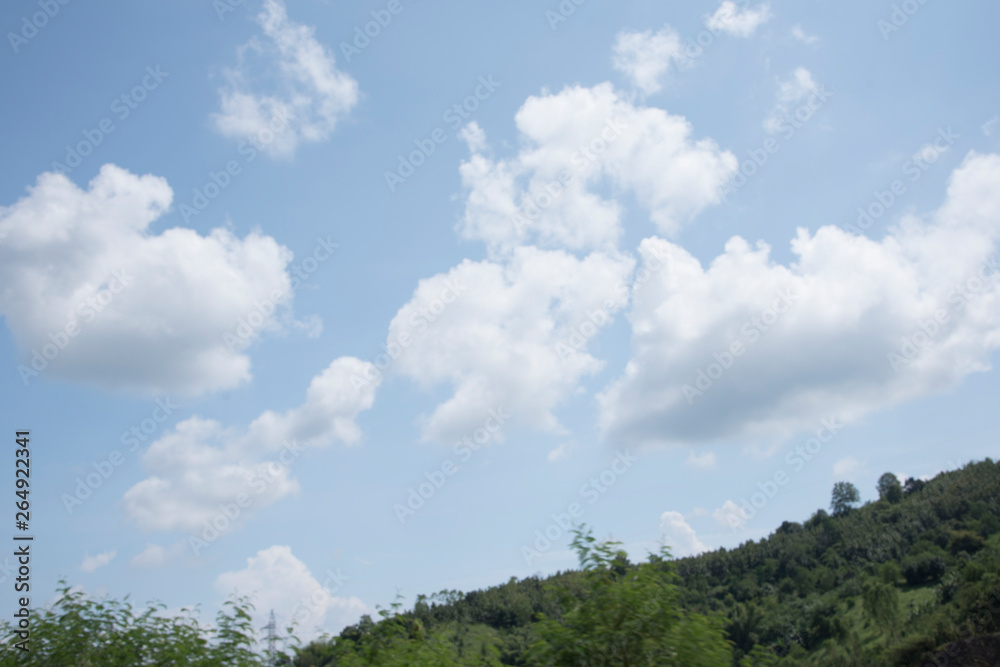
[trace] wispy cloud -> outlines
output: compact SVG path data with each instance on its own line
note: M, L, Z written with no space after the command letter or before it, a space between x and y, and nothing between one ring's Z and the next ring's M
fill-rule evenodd
M79 568L84 572L90 573L109 564L116 555L116 550L111 550L94 556L89 556L85 555L84 559Z
M314 28L289 20L283 0L266 0L257 20L265 39L255 38L238 50L238 67L226 71L227 85L220 90L221 110L212 116L216 129L225 136L241 140L256 140L263 151L277 157L291 157L301 142L315 142L327 139L338 123L359 100L358 84L353 78L336 68L334 56L314 37ZM258 92L269 83L270 93Z
M770 6L765 3L754 9L748 7L741 9L731 0L725 0L711 17L707 20L706 25L709 29L725 32L731 35L744 38L752 36L757 29L771 18Z
M639 32L621 32L617 36L613 51L613 67L627 77L636 88L648 95L659 91L662 86L662 81L672 68L680 66L687 61L679 34L669 26L665 26L655 34L651 31Z
M819 37L814 35L807 34L799 25L793 26L791 31L793 36L796 40L808 45L811 45L819 41Z
M780 82L775 105L771 113L764 122L764 129L770 133L777 133L790 112L804 104L821 90L809 70L803 67L795 68L791 77L784 81Z

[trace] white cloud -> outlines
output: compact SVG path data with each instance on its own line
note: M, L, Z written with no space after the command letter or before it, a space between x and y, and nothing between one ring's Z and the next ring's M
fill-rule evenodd
M651 31L639 32L622 32L617 35L613 51L613 67L627 76L633 85L646 94L658 92L661 88L661 82L672 66L676 67L681 66L688 61L678 33L669 26L665 26L655 34Z
M626 283L634 264L631 258L615 254L592 253L581 260L565 252L526 247L517 249L506 263L465 261L450 271L421 281L412 299L398 311L389 326L388 347L405 340L409 343L389 371L411 378L425 387L447 382L455 386L452 397L437 407L424 423L424 438L449 442L480 429L492 410L503 410L512 416L510 424L558 433L564 432L552 411L579 386L580 379L599 370L603 364L586 352L587 334L595 335L625 303Z
M847 476L861 468L861 462L855 457L848 456L835 462L833 466L833 475L836 477L840 477Z
M689 467L708 469L714 468L717 463L717 457L715 453L711 451L707 451L701 452L691 451L685 463Z
M256 628L264 624L273 610L279 627L286 627L295 621L299 627L297 634L302 641L308 642L323 632L334 634L372 610L356 597L335 597L337 585L322 585L305 564L293 555L290 547L276 545L260 551L247 559L246 567L240 570L225 572L216 579L213 587L219 595L241 594L251 596L255 607L253 614Z
M731 500L727 500L722 506L712 512L713 518L719 525L734 529L741 529L745 526L746 520L742 511L736 503Z
M85 556L80 568L84 572L90 573L109 564L112 559L116 556L116 550L111 550L94 556Z
M792 77L779 83L779 87L775 106L770 115L764 120L764 129L770 133L776 133L781 130L782 123L796 108L805 104L822 90L813 78L811 73L805 67L799 67L794 70Z
M250 359L242 352L254 337L230 348L223 338L277 289L286 295L278 303L287 308L291 301L290 280L285 268L293 255L271 237L255 232L240 240L226 229L214 229L205 237L190 229L172 228L155 235L148 228L169 208L173 194L165 179L147 175L139 177L109 163L83 191L62 174L44 173L21 201L0 210L0 233L7 237L0 247L0 310L22 356L24 382L33 381L37 370L71 381L140 392L196 394L233 387L250 380ZM267 317L259 331L278 328L273 314Z
M470 435L483 424L492 409L513 415L507 427L524 427L559 434L565 432L554 412L571 394L582 392L581 379L602 369L602 363L587 352L588 344L627 303L634 259L618 251L622 211L618 202L598 195L597 189L611 187L629 192L663 232L673 233L704 208L720 201L722 187L738 165L735 157L707 139L695 139L686 119L623 100L608 82L591 88L569 87L558 93L530 97L514 117L524 147L513 159L493 159L483 130L473 122L461 131L473 154L460 168L467 193L465 214L457 229L462 237L487 243L488 260L463 262L449 271L421 281L412 299L397 312L389 327L387 348L402 348L387 372L411 378L427 389L448 382L453 394L422 421L424 440L449 441Z
M358 86L355 80L336 68L334 56L314 38L314 28L289 20L283 0L265 0L263 8L257 19L266 40L256 38L239 50L239 67L226 73L228 84L220 90L221 111L212 115L215 127L225 136L240 140L256 138L263 151L277 157L290 157L301 142L315 142L325 140L359 99ZM265 75L272 79L273 93L267 94L256 91Z
M796 40L808 45L816 43L819 39L817 36L807 34L799 25L792 26L792 35Z
M724 32L734 36L746 38L752 36L759 26L768 21L771 17L770 6L765 3L754 9L747 8L741 9L731 0L724 0L715 13L707 20L706 25L709 29Z
M149 543L145 549L134 557L130 562L130 566L147 569L153 569L162 567L166 565L182 553L186 545L184 541L180 541L168 547L152 543Z
M303 405L281 413L266 410L243 432L222 427L218 422L194 417L179 423L174 430L152 444L141 460L151 476L128 489L124 496L127 516L146 531L197 530L220 515L220 506L232 506L240 495L249 496L251 505L241 509L239 518L231 520L231 524L241 524L248 515L298 490L298 484L289 472L304 448L324 446L336 441L352 444L359 441L361 434L353 419L373 404L378 381L371 382L359 389L352 384L352 377L371 373L372 365L354 358L341 357L311 381Z
M550 463L554 463L568 459L571 454L577 447L577 443L573 442L567 442L559 445L557 447L550 451L547 458Z
M570 87L559 93L528 98L514 118L524 147L513 159L495 160L480 152L486 141L478 133L471 157L461 168L462 181L469 192L459 231L464 238L484 241L496 252L528 243L575 250L614 248L621 234L622 209L618 201L605 199L594 190L607 184L632 193L662 233L671 235L703 209L721 201L722 187L737 168L737 158L708 139L695 139L689 121L656 108L636 106L623 98L607 82L590 88Z
M983 134L987 137L991 137L993 134L998 124L1000 124L1000 116L996 116L991 119L983 124L982 128Z
M699 540L694 530L689 526L681 513L673 511L667 511L662 514L660 522L660 532L671 549L671 554L675 557L682 557L695 555L708 551L709 547Z
M606 439L631 444L692 444L731 438L784 437L835 416L847 424L863 415L909 399L954 388L967 374L990 369L990 353L1000 346L1000 284L995 252L1000 234L1000 156L970 154L951 177L945 203L926 219L907 215L879 242L832 227L822 227L813 234L801 228L790 245L796 260L786 267L772 262L766 243L754 247L735 236L707 268L681 247L660 239L648 238L640 246L642 256L665 255L672 270L658 272L632 298L633 357L622 374L599 395L601 432ZM739 357L727 358L736 341L743 346ZM944 325L933 326L936 312L948 317Z

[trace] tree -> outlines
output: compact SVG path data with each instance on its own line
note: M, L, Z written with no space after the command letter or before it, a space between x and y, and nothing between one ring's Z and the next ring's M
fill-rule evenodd
M167 614L162 603L151 604L141 612L127 600L93 598L60 580L57 599L51 606L33 608L29 651L13 651L17 628L7 621L0 621L0 634L4 639L4 650L0 650L0 665L48 666L53 665L70 665L77 667L132 667L139 665L183 665L191 667L264 667L266 661L253 649L257 639L251 617L253 606L246 598L236 597L227 601L217 615L213 626L201 624L193 611L184 609L180 615Z
M870 620L882 631L893 637L897 634L900 617L898 594L894 586L885 582L875 581L869 581L864 584L862 596L865 616Z
M853 506L860 502L860 494L856 486L849 482L838 482L833 486L831 505L831 510L834 516L843 516L850 512Z
M897 476L890 472L887 472L880 477L878 481L877 488L880 500L884 500L893 504L900 502L903 496L903 488Z
M917 478L910 477L906 481L904 487L904 493L907 495L921 491L925 485L925 482Z
M564 667L584 666L629 666L650 665L700 667L727 667L733 663L732 650L719 620L696 614L683 613L679 608L677 582L679 578L669 560L669 550L664 546L658 554L650 555L649 562L625 568L626 555L617 542L610 541L598 542L589 531L581 527L575 529L572 545L578 553L586 583L583 600L564 587L560 591L565 612L560 620L542 618L537 627L540 640L533 648L534 657L540 660L540 664Z

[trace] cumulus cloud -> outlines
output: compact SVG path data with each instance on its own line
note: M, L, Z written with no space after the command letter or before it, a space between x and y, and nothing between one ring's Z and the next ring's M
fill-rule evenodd
M470 159L461 166L461 177L469 193L459 231L463 238L485 241L495 252L530 243L576 251L614 248L620 236L622 211L619 201L602 197L597 188L609 185L630 193L647 211L660 232L671 235L700 211L721 201L722 187L737 168L737 158L708 139L695 139L689 121L654 107L637 106L621 98L609 83L588 88L571 86L559 93L530 97L514 117L524 148L514 158L494 160L482 151L486 141L477 133Z
M790 245L796 260L786 267L771 261L767 244L753 246L734 236L707 268L680 246L654 237L641 242L640 254L666 256L672 270L657 272L635 296L630 316L634 354L623 373L599 395L601 433L615 442L658 444L701 443L728 438L784 437L834 415L847 424L866 414L912 398L953 388L968 374L990 369L990 353L1000 346L1000 292L996 251L1000 228L1000 156L971 153L951 177L945 201L937 211L924 217L905 215L880 242L833 227L822 227L813 234L801 227Z
M424 440L448 441L472 434L494 409L511 414L510 425L561 434L564 430L553 411L580 388L581 379L600 370L603 363L587 352L588 344L628 302L634 259L618 250L622 212L618 203L597 193L606 185L629 191L662 231L673 232L702 209L719 201L722 186L736 168L736 158L709 140L695 139L686 119L622 99L609 83L591 88L573 87L528 99L514 117L524 148L512 159L491 158L484 131L473 123L462 131L473 155L460 168L467 195L465 213L457 229L464 238L485 241L489 250L487 261L469 261L421 282L411 300L398 311L389 328L387 347L403 350L388 372L414 379L424 387L452 384L453 394L422 421Z
M294 621L298 626L299 639L308 642L323 632L337 634L346 626L356 622L364 614L369 614L373 611L357 597L338 597L333 594L350 578L334 573L320 582L303 562L293 555L291 547L276 545L257 552L254 556L248 558L245 569L221 573L212 586L218 594L227 596L234 593L251 596L255 606L254 623L258 627L265 623L273 609L279 627L286 627Z
M770 133L777 133L782 129L782 125L792 112L818 95L822 90L813 78L811 73L806 68L800 67L795 69L791 77L784 81L780 82L776 103L771 113L764 121L764 129Z
M273 312L262 320L262 326L233 346L223 338L277 289L285 295L277 304L285 310L292 300L286 268L292 253L272 238L255 232L241 239L224 229L214 229L205 237L189 229L173 228L154 235L148 228L169 208L173 193L165 180L151 175L137 176L110 164L104 166L84 191L62 174L43 173L25 197L0 211L0 234L6 237L0 248L0 310L22 356L21 376L27 384L40 373L112 389L159 393L197 394L233 387L250 379L250 360L243 352L258 333L278 326Z
M733 500L727 500L722 506L712 512L713 519L720 525L738 530L745 527L746 519L743 511Z
M706 21L706 26L711 30L724 32L734 36L746 38L752 36L759 26L768 21L772 17L769 5L765 3L754 9L748 7L741 9L731 0L725 0L711 17Z
M518 248L506 262L467 260L450 271L421 281L412 299L400 309L390 324L387 348L402 342L405 348L390 370L427 386L450 382L455 389L452 397L437 407L422 425L425 439L450 441L481 429L491 410L503 410L512 416L507 428L514 424L561 434L563 430L552 410L579 385L581 378L599 370L603 365L586 351L587 341L626 304L626 282L635 264L631 258L616 254L592 253L581 260L565 252L526 247Z
M837 460L833 466L833 475L836 477L848 476L860 469L862 464L857 458L850 456Z
M660 532L667 544L671 549L671 554L675 557L683 557L696 555L708 551L709 547L700 541L693 529L686 521L681 513L673 511L667 511L662 514L660 522Z
M130 488L124 495L126 514L142 529L148 531L190 530L203 529L222 513L221 507L234 504L242 494L250 499L249 505L242 507L238 518L228 517L227 524L241 524L248 515L298 490L298 483L290 474L291 466L305 448L324 446L336 441L352 444L358 442L361 434L354 421L358 414L372 406L379 380L359 388L351 381L351 377L371 375L372 364L353 358L342 356L310 382L304 404L282 413L266 410L243 431L224 427L217 422L194 417L181 422L169 433L152 444L143 456L142 463L151 476Z
M655 34L651 31L639 32L623 31L617 35L613 51L613 67L627 77L634 86L647 95L657 92L661 89L661 83L672 67L683 66L687 61L679 34L669 26L665 26Z
M221 110L212 116L216 129L225 136L240 140L250 139L265 152L277 157L290 157L300 143L322 141L329 137L338 123L358 101L358 82L336 68L334 56L314 38L314 28L289 20L283 0L265 0L262 11L256 18L265 39L255 38L238 50L239 66L226 72L227 85L220 90ZM270 93L258 92L266 85L264 80L270 80Z
M116 550L111 550L94 556L85 556L80 568L84 572L90 573L109 564L112 559L116 556Z

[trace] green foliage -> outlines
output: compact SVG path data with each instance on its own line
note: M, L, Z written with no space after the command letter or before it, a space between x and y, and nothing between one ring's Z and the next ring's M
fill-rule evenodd
M838 482L833 486L831 501L831 508L832 514L836 517L844 516L852 509L854 505L860 502L860 494L856 486L849 482Z
M925 485L924 481L917 478L908 478L904 485L904 494L907 495L921 491Z
M510 581L482 591L448 591L418 597L411 611L398 602L332 637L313 642L278 662L303 667L436 665L485 667L559 665L721 665L744 667L927 665L954 649L984 664L999 664L992 653L1000 644L989 641L1000 629L1000 464L986 461L940 475L921 485L907 483L899 502L877 502L832 516L820 509L805 523L784 522L769 538L674 561L664 549L643 563L631 564L618 543L596 541L589 532L577 531L573 543L580 556L582 570ZM0 666L119 667L138 665L213 667L261 667L247 600L231 599L212 626L202 626L191 611L170 618L159 604L135 611L130 603L92 599L63 585L55 605L34 611L31 654L11 650L9 623L0 623L8 640L0 653Z
M890 561L881 565L879 568L879 577L883 582L894 586L898 583L902 576L902 570L899 564L894 561Z
M950 545L950 550L952 554L956 555L962 552L973 554L977 552L985 546L985 540L976 533L968 530L960 530L953 533Z
M329 662L321 663L349 667L368 665L383 667L431 666L454 667L470 664L497 667L501 664L497 659L499 651L491 645L482 644L481 648L482 660L474 663L463 662L453 636L447 632L427 632L423 622L412 614L401 614L401 601L398 596L389 609L379 609L380 622L374 624L369 617L363 617L362 622L344 631L340 639L330 646Z
M946 564L942 558L934 555L927 553L907 558L902 562L903 574L907 583L912 586L937 582L943 575L946 569Z
M740 661L739 667L776 667L779 663L779 657L771 650L765 647L759 645L755 645L747 656Z
M908 480L899 502L878 502L832 515L820 509L804 523L784 522L769 538L688 558L669 560L665 551L640 564L630 564L617 543L596 541L587 533L579 533L573 543L581 557L582 571L563 572L544 580L533 577L467 593L447 591L417 601L412 610L348 628L335 640L315 643L299 652L299 667L394 664L396 652L411 664L474 665L620 665L721 664L744 667L927 665L951 642L1000 631L1000 563L1000 465L987 461L939 475L928 482ZM380 632L391 636L374 655L363 651ZM848 507L858 502L847 488Z
M883 500L893 504L900 502L903 497L903 487L896 475L888 472L881 476L877 484L877 488L880 500Z
M670 566L668 549L664 547L647 562L629 569L626 553L618 549L619 543L611 541L598 542L589 531L579 528L574 530L573 547L577 552L585 574L586 592L582 599L577 599L569 588L563 586L559 591L562 603L568 611L558 620L543 618L537 628L540 639L532 651L539 664L570 667L577 666L647 665L724 666L731 664L731 650L723 635L720 621L696 614L682 614L676 604L677 577Z
M890 584L878 581L871 581L864 584L862 595L865 616L875 624L878 628L891 637L895 637L898 631L900 622L899 599L895 587Z
M4 639L0 660L1 666L133 667L144 665L183 665L193 667L263 667L265 661L254 651L255 635L250 614L253 608L246 598L235 598L228 601L216 617L215 627L202 626L191 611L172 617L163 614L164 604L152 604L139 614L129 601L94 599L60 581L59 596L51 607L33 609L29 651L14 649L14 627L4 620L0 625Z

